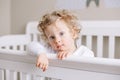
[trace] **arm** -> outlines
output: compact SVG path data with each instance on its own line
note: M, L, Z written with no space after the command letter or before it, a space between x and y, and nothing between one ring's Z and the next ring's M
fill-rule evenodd
M27 46L27 50L28 54L34 55L38 55L37 56L41 54L42 53L47 53L47 49L41 44L38 42L34 42L36 41L29 43Z
M38 56L36 64L36 66L40 68L44 71L48 68L48 63L49 65L48 59L45 53L48 53L46 48L41 44L37 42L31 42L31 43L27 45L27 48L28 54L35 55L37 55Z

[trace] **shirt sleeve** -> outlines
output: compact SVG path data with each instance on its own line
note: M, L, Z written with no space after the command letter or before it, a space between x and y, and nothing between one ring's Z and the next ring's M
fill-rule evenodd
M81 46L75 51L74 55L78 55L82 57L94 57L94 52L88 48L82 45L83 46Z
M27 45L27 50L28 54L34 55L38 55L37 56L41 53L47 53L47 49L45 48L46 47L41 44L41 43L34 41L32 42Z
M86 48L85 50L84 48L84 53L81 55L84 57L94 57L94 55L93 51L89 50L91 49Z

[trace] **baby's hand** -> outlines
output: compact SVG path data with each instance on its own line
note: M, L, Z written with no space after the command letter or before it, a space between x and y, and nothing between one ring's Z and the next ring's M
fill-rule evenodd
M61 60L65 58L70 55L71 55L71 53L67 51L59 51L57 55L58 59L62 59Z
M48 59L46 55L47 54L40 54L38 57L37 61L36 66L40 68L44 71L48 68L48 63L49 65Z

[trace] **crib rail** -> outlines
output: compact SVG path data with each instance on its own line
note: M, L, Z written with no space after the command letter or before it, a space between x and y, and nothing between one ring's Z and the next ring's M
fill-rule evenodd
M81 22L81 23L83 27L83 29L81 33L86 36L86 46L87 46L91 49L93 49L93 41L92 43L93 39L93 36L96 36L96 42L97 40L96 45L97 43L96 48L97 46L96 51L97 54L95 55L98 57L104 57L102 56L106 53L104 53L104 48L102 48L106 45L107 45L107 44L103 44L105 43L103 42L107 43L108 41L108 44L107 50L108 50L107 52L108 58L115 58L115 54L116 42L116 38L119 37L120 39L120 30L119 32L120 26L120 21L87 21L83 22L85 21ZM104 40L106 37L108 38L107 42L104 41Z
M119 80L120 78L120 60L116 59L112 59L98 58L90 58L71 56L68 58L63 60L59 60L57 59L55 54L51 54L47 55L49 57L50 61L50 65L47 71L43 72L38 68L35 67L35 64L36 58L37 57L24 54L26 55L17 55L17 52L15 56L15 54L8 54L0 53L0 79L3 80L18 80L18 77L21 79L19 80L34 80L36 77L40 79L38 80L42 80L41 77L48 77L59 80L69 80L80 79L87 80L91 79L96 80L107 80L105 79L112 80ZM6 75L8 79L4 79L5 77ZM17 77L16 75L20 74Z
M82 29L79 41L79 46L80 44L85 45L94 51L96 57L100 57L103 58L101 57L110 58L120 58L119 52L120 52L119 50L120 44L117 43L120 43L120 30L119 32L120 28L120 21L116 20L112 20L114 21L80 21L81 26L82 24ZM27 25L26 32L27 35L28 33L31 37L31 41L40 41L40 32L39 32L37 27L38 23L38 21L31 21L33 22L29 22Z
M25 53L26 49L26 46L29 42L30 44L30 35L8 35L0 37L0 52L14 54L19 53L20 54Z

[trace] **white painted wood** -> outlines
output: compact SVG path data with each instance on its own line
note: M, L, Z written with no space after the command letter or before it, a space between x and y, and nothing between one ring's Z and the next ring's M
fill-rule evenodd
M88 35L89 36L85 36L87 37L86 42L88 48L91 49L92 49L92 36Z
M38 41L38 39L37 34L33 34L33 41Z
M89 58L72 56L68 58L61 61L62 60L57 60L56 55L54 54L48 54L47 56L49 57L50 61L50 65L47 71L46 72L42 72L40 69L35 67L35 62L33 62L37 59L35 57L27 55L26 56L20 55L2 54L1 52L0 57L0 68L2 68L16 71L20 71L21 75L20 73L21 79L19 80L26 80L26 73L34 74L38 76L49 77L57 79L68 80L80 79L87 80L91 79L103 80L119 80L120 78L120 68L119 70L120 64L120 60L115 59L97 58ZM9 59L8 57L9 55Z
M25 73L21 72L19 73L20 79L21 80L27 80L27 77Z
M0 80L5 80L4 78L5 74L4 76L4 70L2 69L0 69Z
M10 70L6 69L5 72L5 78L6 80L10 80Z
M109 58L114 58L115 54L114 55L115 51L115 37L114 36L110 36L109 39L109 48L108 46L109 50L108 48Z
M17 46L15 45L13 45L13 50L17 50Z
M30 74L26 74L26 80L32 80L32 75Z
M15 71L11 71L13 70L9 71L9 80L18 80L17 72Z
M9 53L13 53L18 52L16 53L20 52L18 53L24 53L25 52L24 49L24 45L28 45L26 44L30 43L30 39L29 35L6 35L8 36L4 36L0 37L0 52L8 53L11 54ZM13 49L10 48L12 45ZM20 49L21 50L18 50L18 46ZM2 48L3 46L4 48L5 49ZM9 51L10 52L8 52L8 51Z
M40 76L40 74L38 75L31 75L31 79L34 80L45 80L45 77Z
M13 79L11 80L18 80L18 75L16 71L13 71Z
M43 77L39 75L35 76L33 77L35 77L34 80L45 80L45 77Z
M32 80L37 80L36 77L36 75L32 75Z
M0 37L0 46L6 46L10 45L8 46L15 45L20 45L24 44L22 45L27 44L31 41L30 40L29 35L8 35Z
M35 33L39 33L39 31L37 27L38 25L38 21L32 21L28 23L26 29L26 34L30 34L33 33L31 34Z
M119 32L120 26L120 21L118 20L119 21L115 20L113 21L80 21L80 22L82 26L82 33L81 31L82 35L101 35L108 36L109 35L120 36L120 30Z
M10 46L6 45L5 48L7 50L11 49L10 48Z
M20 46L20 50L23 51L24 51L24 45L18 45Z
M97 57L103 57L103 36L98 36L97 39Z

